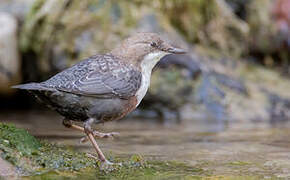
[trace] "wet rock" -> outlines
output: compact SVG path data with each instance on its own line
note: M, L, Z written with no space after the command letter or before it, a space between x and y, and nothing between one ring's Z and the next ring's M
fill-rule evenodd
M246 87L243 81L241 80L236 79L232 77L227 76L227 75L215 72L211 72L211 76L214 76L218 82L219 83L231 89L236 91L241 94L248 95L248 92Z
M221 88L221 84L220 81L227 85L236 84L240 85L238 82L226 76L227 75L222 76L209 70L205 70L201 62L196 57L198 56L178 56L170 55L163 58L158 65L153 74L150 88L148 93L140 105L141 110L150 110L155 111L158 119L161 119L166 122L171 119L177 119L177 122L181 122L184 118L181 114L183 107L188 104L192 107L192 111L203 114L202 119L212 119L223 124L228 118L226 107L224 103L225 93ZM230 80L231 82L225 83Z
M195 94L196 103L192 104L197 107L194 108L196 109L203 108L204 105L205 110L203 119L213 119L217 121L217 124L224 124L227 120L228 119L227 110L225 105L223 101L225 97L225 93L219 86L216 82L215 77L216 76L212 76L212 74L204 72L203 77L202 76L200 84Z
M188 78L192 78L193 79L197 77L198 77L201 72L201 68L199 63L198 62L198 61L191 59L193 58L187 55L175 55L173 54L171 55L166 56L160 60L157 65L157 68L167 68L170 66L177 66L178 68L185 69L188 71Z
M276 94L270 93L268 93L268 96L270 104L269 112L270 114L270 123L274 124L284 123L288 121L290 121L290 99L284 98Z
M16 19L12 16L8 14L4 13L0 13L0 94L6 94L12 92L12 89L10 89L10 86L14 84L19 83L20 79L20 61L18 52L17 29L17 24Z
M252 98L247 85L247 81L236 72L240 67L233 59L224 59L220 60L216 59L210 59L200 55L196 52L189 55L181 56L170 55L165 57L159 63L152 76L151 86L148 93L141 103L139 108L145 113L141 114L139 110L138 116L145 117L163 119L163 122L167 122L171 119L178 119L177 122L181 122L187 119L208 121L209 124L216 124L215 128L213 128L213 131L219 131L224 129L229 120L240 119L239 113L243 113L243 110L239 109L235 109L239 102L234 102L237 100L239 101L245 99L244 103L249 103L246 99L251 101ZM190 113L184 113L184 109L188 109ZM263 104L260 108L263 109ZM232 74L230 70L234 72Z

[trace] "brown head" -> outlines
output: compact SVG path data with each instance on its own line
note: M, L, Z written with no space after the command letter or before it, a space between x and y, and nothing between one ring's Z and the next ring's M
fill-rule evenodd
M137 67L141 65L142 64L150 64L150 68L153 68L156 63L164 56L171 53L176 54L182 54L186 52L184 50L173 46L161 38L158 34L154 33L136 33L136 34L123 41L122 44L117 47L113 50L111 52L114 56L118 57L126 62L137 66ZM145 61L152 61L150 62L143 62Z

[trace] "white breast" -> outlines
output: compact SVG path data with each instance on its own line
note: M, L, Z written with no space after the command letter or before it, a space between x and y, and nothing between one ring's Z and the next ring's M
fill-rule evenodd
M151 53L145 56L141 64L142 78L141 85L139 89L136 93L137 99L137 103L136 107L138 106L141 101L144 97L150 85L150 83L151 73L153 68L161 58L168 54L169 53L163 52L154 52L156 53Z

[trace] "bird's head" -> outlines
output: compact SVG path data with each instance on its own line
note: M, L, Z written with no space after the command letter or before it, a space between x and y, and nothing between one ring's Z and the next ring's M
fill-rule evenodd
M114 49L111 53L121 59L138 67L145 66L149 69L154 67L157 62L163 57L168 54L181 54L185 53L185 50L175 47L170 44L161 38L158 34L154 33L136 33L136 34L123 41L119 46Z

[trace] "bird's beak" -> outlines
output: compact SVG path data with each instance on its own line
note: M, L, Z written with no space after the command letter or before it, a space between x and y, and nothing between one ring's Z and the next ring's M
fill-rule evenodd
M187 52L183 49L175 47L170 44L166 42L163 42L159 47L160 50L170 53L175 54L183 54Z
M167 52L175 54L185 54L186 52L184 49L173 47L170 48L169 49L168 47Z

